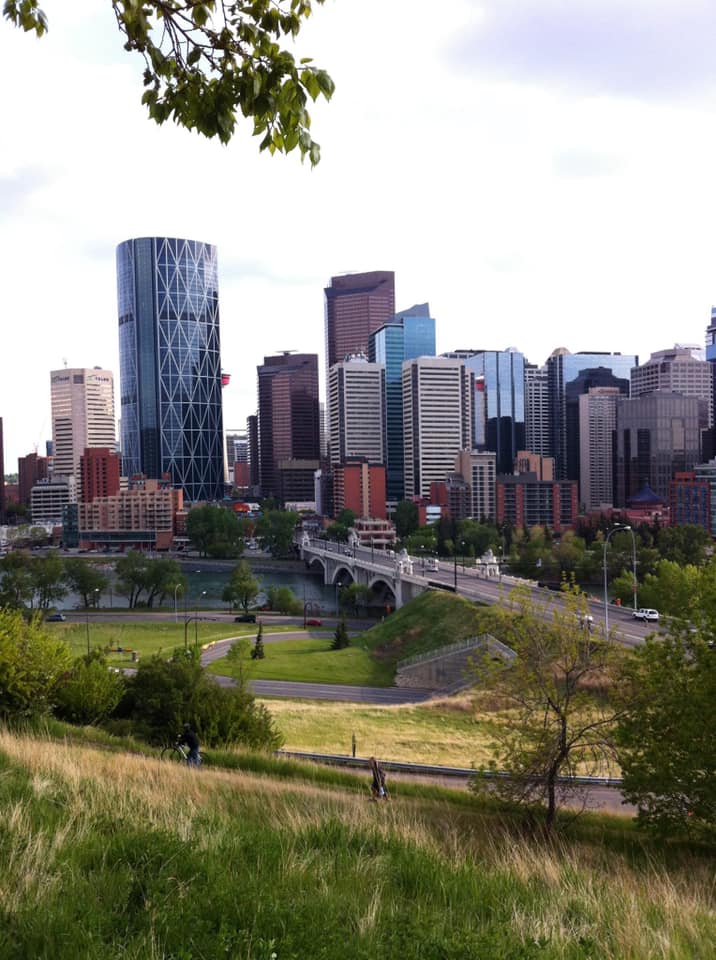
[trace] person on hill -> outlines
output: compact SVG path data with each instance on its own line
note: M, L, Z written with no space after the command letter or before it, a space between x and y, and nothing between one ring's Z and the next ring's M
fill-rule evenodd
M186 745L188 749L187 764L191 766L198 766L202 763L199 752L200 742L196 733L192 728L189 723L184 723L182 727L182 732L177 741L178 744Z
M386 787L385 775L383 771L375 757L371 756L369 762L372 777L371 788L371 800L376 801L381 798L388 800L388 793Z

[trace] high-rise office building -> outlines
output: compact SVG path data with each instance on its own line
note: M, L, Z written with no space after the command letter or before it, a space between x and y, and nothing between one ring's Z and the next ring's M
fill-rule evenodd
M622 507L647 484L663 501L668 501L670 483L675 473L691 471L700 461L700 423L703 419L706 401L677 394L657 391L634 399L618 398L616 408L615 446L616 468L616 506Z
M587 511L597 510L603 506L611 506L614 501L613 436L616 425L616 410L617 400L622 394L618 387L592 387L587 394L579 395L580 472L579 493L581 503Z
M443 355L464 357L465 367L474 374L475 393L474 430L471 447L478 450L495 452L498 474L511 473L517 451L525 449L525 364L523 354L513 348L502 351L460 351Z
M336 466L351 459L365 460L368 464L385 465L385 368L380 363L369 363L362 354L335 364L330 368L328 391L331 430L330 441L331 466Z
M387 497L389 501L398 501L404 497L403 404L402 383L402 366L404 361L422 357L435 356L435 321L430 315L429 304L422 303L399 312L369 337L369 361L383 364L385 371L386 393L386 473Z
M360 353L369 354L369 335L389 321L395 312L394 273L390 271L373 271L332 277L330 285L324 289L325 299L326 362L328 371L336 363L344 360L346 356Z
M553 352L547 361L551 428L552 433L550 455L554 456L557 479L579 480L580 458L579 423L579 396L593 387L616 386L625 397L629 396L630 370L638 364L638 356L606 353L582 353L572 354L562 348Z
M677 344L673 348L654 352L645 363L631 370L631 397L635 398L656 391L679 393L708 401L708 422L701 424L704 428L713 425L713 400L712 365L704 359L704 351L701 347Z
M320 441L318 391L318 357L314 354L283 354L265 357L263 365L258 367L258 425L259 469L261 493L262 497L274 497L282 501L312 501L314 497L314 473L319 465Z
M52 474L56 477L73 477L79 490L80 484L80 460L86 448L115 448L116 444L113 375L108 369L94 368L65 368L51 372L51 407L53 450Z
M258 414L253 414L247 417L247 433L249 460L249 489L253 495L258 491L260 483L260 466L259 447L258 418Z
M183 239L150 237L125 241L117 247L122 447L123 473L159 479L168 474L174 486L182 488L185 498L191 502L220 500L224 491L224 469L217 253L214 245Z
M550 420L550 409L548 383L548 373L546 365L538 368L535 364L525 363L525 446L527 451L544 456L552 456Z
M454 471L456 458L460 451L470 447L472 431L472 378L463 361L454 359L422 357L403 362L403 404L405 497L429 497L432 482L445 482Z

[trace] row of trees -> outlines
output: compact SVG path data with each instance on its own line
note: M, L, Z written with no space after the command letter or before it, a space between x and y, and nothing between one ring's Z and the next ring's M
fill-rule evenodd
M192 545L201 555L216 558L237 558L243 554L246 538L253 537L275 557L295 556L294 545L295 528L299 518L295 512L267 508L257 520L237 516L230 506L206 505L191 509L187 518L187 534Z
M200 666L198 651L179 651L168 661L158 655L143 661L133 676L109 670L102 652L96 651L73 660L63 639L50 633L37 616L27 621L20 612L0 609L0 718L6 723L51 714L76 724L104 724L117 733L128 733L157 744L171 742L185 721L191 723L207 747L240 742L254 748L277 749L281 739L267 710L256 702L243 682L232 688L220 687Z
M564 604L535 605L529 593L515 590L507 607L492 607L486 614L486 627L515 653L507 662L486 655L475 662L486 709L498 702L501 716L491 726L495 736L493 769L510 772L510 778L475 779L475 790L495 792L513 801L545 804L547 829L554 828L560 803L575 789L562 778L583 775L604 776L607 770L622 770L624 799L638 806L641 822L665 834L685 833L716 837L716 743L710 726L716 694L716 653L712 642L716 601L711 600L701 628L688 628L680 621L671 621L663 635L651 638L633 651L586 627L587 600L574 590L566 592ZM713 598L709 583L703 581L703 589Z
M39 555L21 551L13 551L0 560L0 606L18 609L46 611L70 592L78 593L85 608L96 606L100 595L109 589L110 579L95 564L78 557L62 557L55 553ZM152 559L137 551L131 551L116 561L114 590L119 594L127 597L130 608L141 606L151 607L162 602L179 588L185 591L187 584L177 561L169 558Z

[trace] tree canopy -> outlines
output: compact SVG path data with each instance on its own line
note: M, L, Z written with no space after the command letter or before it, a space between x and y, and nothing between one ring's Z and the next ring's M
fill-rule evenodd
M232 0L109 0L126 50L139 55L144 61L142 102L158 125L171 118L179 125L226 144L234 134L238 113L253 121L253 135L261 137L259 149L288 153L296 148L315 165L320 159L320 148L310 135L311 118L306 105L321 96L329 100L335 85L326 71L313 65L310 58L295 59L291 51L281 46L285 39L295 40L315 5L323 4L324 0ZM48 30L48 21L37 0L3 0L3 16L15 25L40 37Z

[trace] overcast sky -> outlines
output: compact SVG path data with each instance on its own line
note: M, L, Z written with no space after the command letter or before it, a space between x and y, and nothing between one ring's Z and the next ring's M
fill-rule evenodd
M6 471L50 437L49 372L64 364L112 369L119 417L115 247L127 238L151 235L184 237L214 243L219 251L222 363L233 379L225 392L225 428L242 428L256 404L256 367L264 356L285 348L318 352L323 373L324 287L334 273L394 269L398 310L428 300L437 323L438 350L516 347L538 365L555 349L634 352L642 359L677 342L702 344L716 294L716 161L716 6L709 0L432 0L326 0L302 35L298 52L325 67L337 83L333 101L314 110L313 134L322 146L322 161L314 171L298 158L261 155L245 121L227 148L171 126L155 127L140 104L142 61L124 51L108 0L43 0L51 31L41 41L0 22L0 269L2 316L0 415L4 418Z

